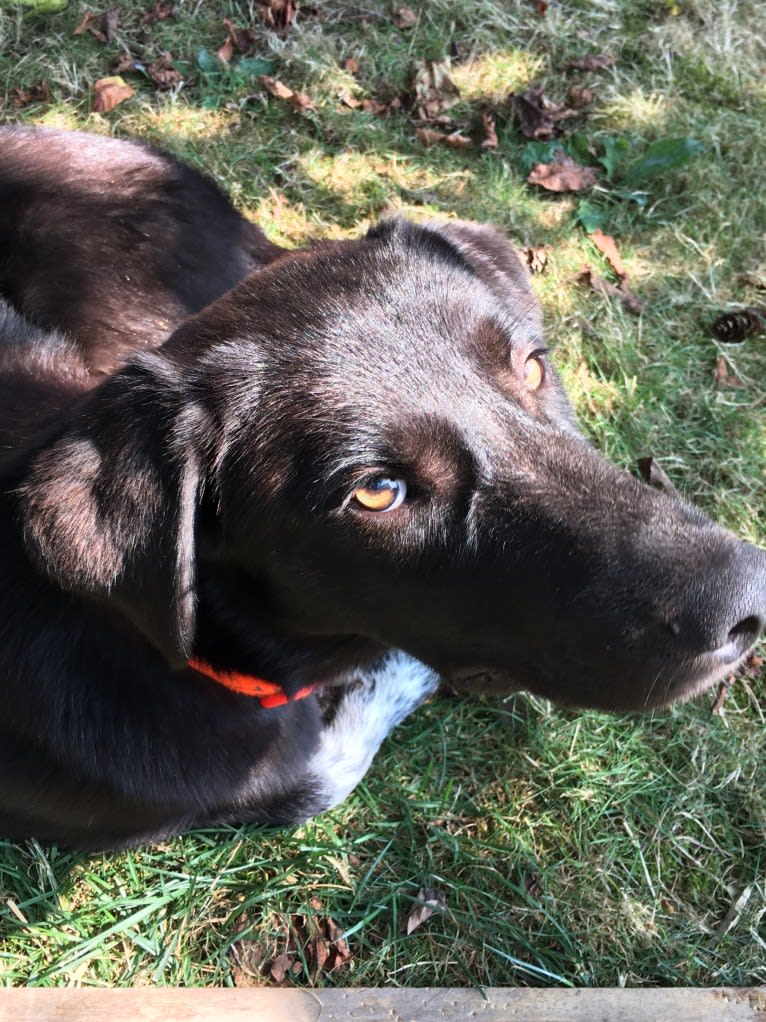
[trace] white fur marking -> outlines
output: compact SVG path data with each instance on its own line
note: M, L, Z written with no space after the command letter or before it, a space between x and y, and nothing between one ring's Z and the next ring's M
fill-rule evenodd
M358 683L349 688L331 724L322 733L319 747L311 759L308 768L325 791L324 808L335 806L349 794L367 771L380 745L390 732L397 725L438 688L439 676L431 669L403 652L394 649L369 669L353 673Z

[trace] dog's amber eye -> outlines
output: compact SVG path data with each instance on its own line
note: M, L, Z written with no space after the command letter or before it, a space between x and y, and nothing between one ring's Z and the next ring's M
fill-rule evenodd
M530 355L525 362L523 372L523 378L525 387L531 391L537 391L543 384L545 373L544 364L540 355Z
M357 505L366 510L379 512L390 511L400 506L405 499L407 490L406 484L403 480L379 476L367 481L364 485L357 487L353 492L353 498Z

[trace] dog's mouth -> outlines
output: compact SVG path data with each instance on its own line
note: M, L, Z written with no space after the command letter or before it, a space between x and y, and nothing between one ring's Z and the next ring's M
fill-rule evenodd
M562 678L555 688L555 696L553 686L538 686L501 670L483 667L457 669L443 676L443 689L456 695L506 697L520 691L536 691L563 706L573 706L620 712L638 712L670 706L688 701L703 694L724 680L732 677L744 668L753 647L743 652L740 644L731 642L721 648L699 656L670 670L656 672L651 681L642 682L635 677L624 682L624 686L612 683L611 698L599 698L591 687L588 694L579 694L576 685L566 686L566 671L562 669ZM618 701L614 699L615 691L619 691L623 698Z

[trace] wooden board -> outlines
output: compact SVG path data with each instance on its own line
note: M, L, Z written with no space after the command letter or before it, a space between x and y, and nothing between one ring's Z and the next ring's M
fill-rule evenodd
M490 989L483 992L461 989L348 989L334 990L134 988L116 989L0 989L0 1022L177 1022L367 1022L596 1022L766 1022L766 988L734 989Z

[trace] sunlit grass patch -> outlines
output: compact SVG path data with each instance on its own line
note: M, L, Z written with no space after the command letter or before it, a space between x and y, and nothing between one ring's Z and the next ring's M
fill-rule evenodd
M465 101L475 100L498 101L507 99L510 94L524 89L545 66L544 60L537 54L519 50L512 50L505 52L495 52L483 53L462 63L455 63L451 68L450 74L454 82L460 90L461 99Z

